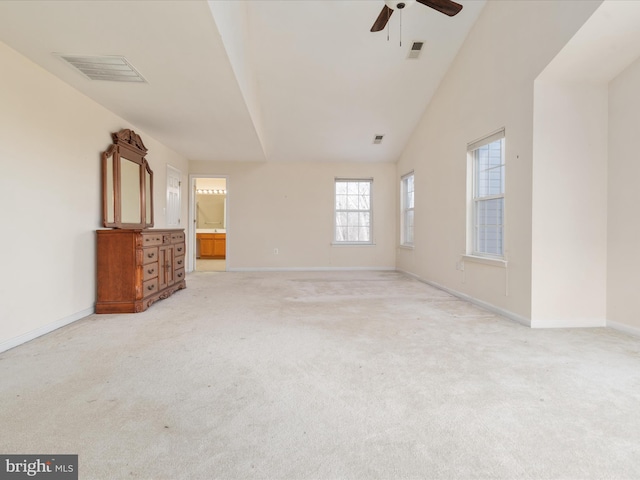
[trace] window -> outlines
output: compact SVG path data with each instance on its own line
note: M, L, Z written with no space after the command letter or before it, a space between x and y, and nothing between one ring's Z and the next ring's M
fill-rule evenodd
M401 245L406 246L412 246L414 242L414 174L413 172L406 175L401 178Z
M372 179L335 179L335 235L334 239L336 243L355 244L372 244L372 218L371 201Z
M504 149L505 135L504 129L467 146L471 173L471 182L470 223L469 242L467 250L471 255L497 257L504 257L504 251L505 163Z

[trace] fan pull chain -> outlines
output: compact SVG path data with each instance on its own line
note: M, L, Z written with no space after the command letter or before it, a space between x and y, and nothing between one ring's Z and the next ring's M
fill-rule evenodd
M400 27L399 31L400 41L399 40L400 48L402 45L402 14L403 10L401 8L400 13Z
M390 34L389 36L390 30L390 24L389 20L390 18L390 14L388 10L387 12L387 39L388 43L390 39Z

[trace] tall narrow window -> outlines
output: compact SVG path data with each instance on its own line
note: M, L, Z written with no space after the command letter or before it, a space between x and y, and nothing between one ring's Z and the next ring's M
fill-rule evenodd
M335 179L335 243L354 244L372 244L372 216L371 201L372 179Z
M414 172L404 175L401 179L401 245L406 246L413 246L414 240Z
M504 257L505 166L505 158L504 154L505 136L504 129L469 145L468 150L470 166L472 177L471 187L470 218L471 222L470 229L471 244L468 249L472 255L498 257Z

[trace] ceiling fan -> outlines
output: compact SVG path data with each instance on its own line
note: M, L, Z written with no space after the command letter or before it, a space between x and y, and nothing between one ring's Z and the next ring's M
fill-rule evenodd
M385 0L385 5L371 28L371 32L375 32L383 30L387 24L394 10L401 10L410 6L417 1L419 3L436 10L449 16L453 16L460 12L463 6L451 0Z

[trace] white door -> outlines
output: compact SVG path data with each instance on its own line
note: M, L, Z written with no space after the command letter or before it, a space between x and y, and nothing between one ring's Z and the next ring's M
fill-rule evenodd
M166 212L166 221L168 227L181 227L181 172L173 167L167 165L167 189Z

